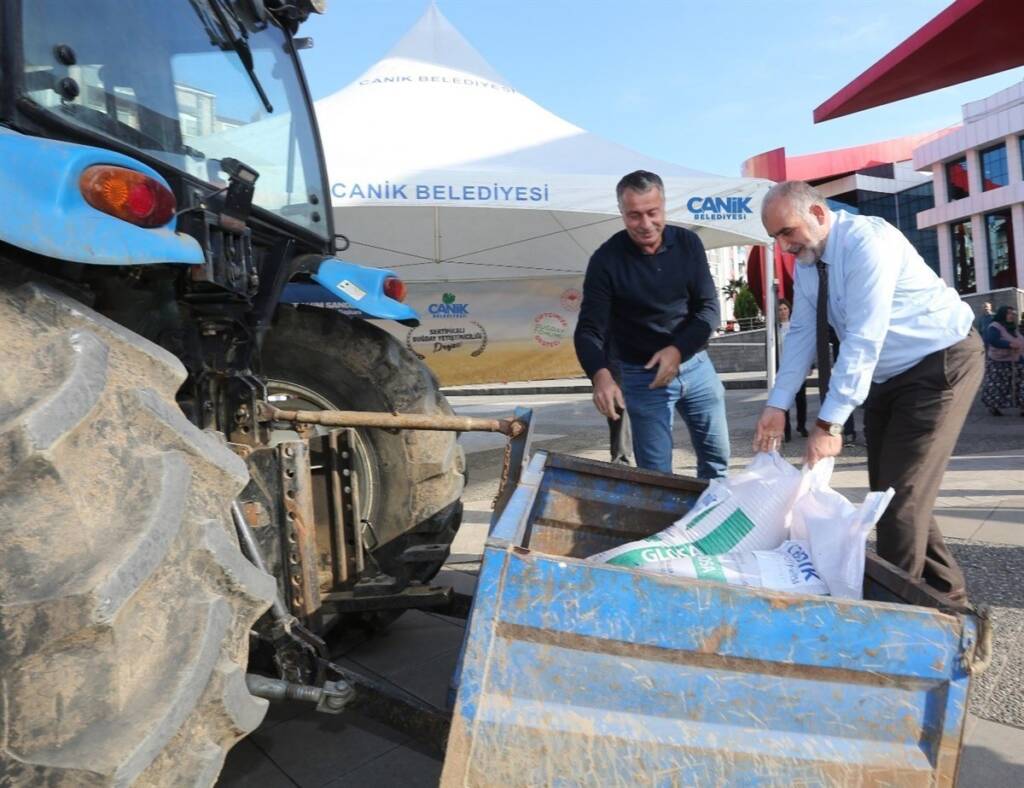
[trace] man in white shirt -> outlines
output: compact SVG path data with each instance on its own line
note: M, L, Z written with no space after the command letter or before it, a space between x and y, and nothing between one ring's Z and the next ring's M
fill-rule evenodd
M973 311L930 269L903 235L882 219L830 210L821 194L806 183L791 181L777 184L767 194L761 210L766 231L796 258L793 312L777 379L756 429L754 449L770 450L784 431L785 413L816 357L827 358L827 328L830 323L842 343L830 380L819 360L819 377L827 394L807 443L806 460L809 464L842 452L842 427L854 408L863 403L870 488L875 491L893 487L897 493L878 526L878 554L958 602L966 602L964 576L944 543L932 512L944 472L984 373L984 350L973 324ZM819 318L819 307L828 319Z

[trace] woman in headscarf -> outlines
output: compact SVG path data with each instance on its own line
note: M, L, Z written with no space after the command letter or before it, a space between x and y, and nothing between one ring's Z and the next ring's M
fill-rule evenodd
M1010 408L1017 404L1024 416L1024 339L1018 331L1016 308L1002 305L997 311L985 334L985 343L987 347L986 369L982 391L982 402L994 416L1003 416L1001 408Z

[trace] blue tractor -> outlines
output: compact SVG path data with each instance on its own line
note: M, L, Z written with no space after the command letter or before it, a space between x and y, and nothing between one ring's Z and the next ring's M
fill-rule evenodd
M261 721L268 697L306 697L336 711L352 689L328 671L331 634L351 625L380 626L429 589L460 523L465 460L452 432L406 431L358 426L334 431L293 416L298 412L355 411L411 414L442 421L453 416L428 369L368 317L415 323L415 313L401 302L405 286L391 273L342 262L314 110L296 51L309 42L296 36L299 25L322 4L316 0L5 0L0 11L0 674L3 680L0 785L212 784L229 747Z

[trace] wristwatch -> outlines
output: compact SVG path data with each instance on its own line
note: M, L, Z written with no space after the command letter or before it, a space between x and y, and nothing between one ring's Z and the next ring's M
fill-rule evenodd
M830 423L818 418L816 421L816 425L830 435L836 437L843 435L843 424Z

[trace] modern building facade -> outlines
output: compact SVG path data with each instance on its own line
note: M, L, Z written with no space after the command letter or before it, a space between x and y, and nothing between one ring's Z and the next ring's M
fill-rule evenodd
M762 177L777 181L790 179L808 181L825 195L834 209L843 209L864 215L880 216L904 232L924 260L938 273L941 263L937 230L933 227L920 228L917 214L934 207L932 172L918 172L912 160L914 150L950 133L952 128L934 132L872 143L866 145L789 157L783 147L754 156L743 163L742 172L747 177ZM776 279L780 297L792 298L792 259L776 247ZM748 269L755 294L763 305L759 251L755 251Z
M962 126L943 136L919 146L913 151L913 167L930 173L934 189L934 206L921 211L917 217L919 232L936 232L939 269L943 278L965 294L1024 287L1024 85L1023 81L985 99L964 105Z
M870 167L840 178L823 181L815 185L828 199L833 208L841 208L864 215L881 217L902 231L928 265L939 273L940 267L936 230L930 228L922 230L917 225L917 213L934 206L932 175L917 172L910 161L899 161Z

